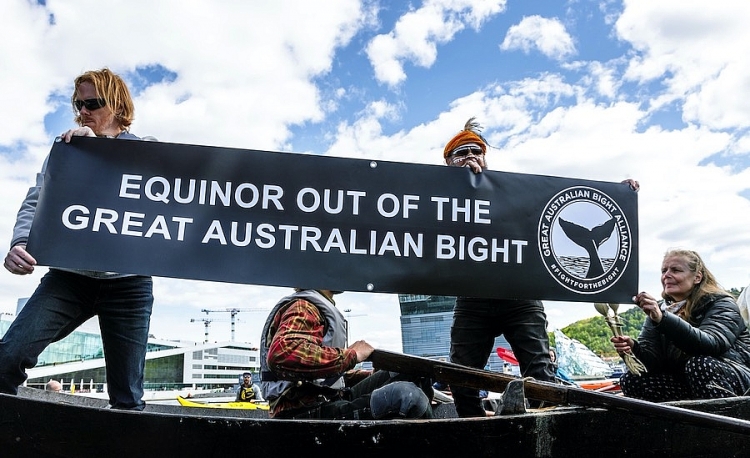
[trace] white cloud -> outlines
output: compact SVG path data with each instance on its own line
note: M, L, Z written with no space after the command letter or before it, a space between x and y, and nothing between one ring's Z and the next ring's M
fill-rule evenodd
M576 52L574 43L572 38L567 32L564 25L557 19L550 19L536 15L523 18L520 24L510 27L499 49L507 51L520 50L528 54L533 50L537 50L549 58L560 61L564 60Z
M6 111L1 114L4 125L14 127L15 136L1 135L0 144L6 144L36 131L39 139L42 116L52 110L44 101L53 90L69 96L72 77L84 70L106 66L123 75L139 66L159 64L178 75L173 82L152 86L138 98L134 132L143 131L162 140L230 146L248 145L247 138L253 138L255 148L277 148L291 135L287 126L322 119L321 100L314 79L330 72L334 52L348 41L371 17L356 0L327 2L325 9L306 1L293 5L195 1L186 6L183 2L153 2L142 0L111 2L107 6L118 14L97 14L95 21L88 12L102 9L101 3L91 0L71 4L52 0L44 8L15 0L9 6L16 12L15 16L4 14L3 32L17 30L19 35L0 44L0 56L7 56L4 62L18 62L17 80L3 86L9 95L5 100L15 100L10 94L24 94L22 116L17 120ZM43 21L49 16L55 17L53 26Z
M433 0L424 2L422 7L404 14L389 33L375 36L368 45L366 51L374 70L376 79L390 86L395 86L407 79L403 64L408 62L420 67L428 68L433 65L437 57L437 47L453 39L456 34L464 29L467 24L477 30L485 20L505 10L506 0L474 2L466 0Z
M675 0L656 2L645 0L630 0L615 25L619 38L630 43L638 52L633 55L625 77L643 83L665 76L666 93L684 103L686 120L700 123L716 129L744 126L750 124L750 102L738 95L746 93L750 85L748 77L750 66L746 58L750 50L750 31L747 26L750 16L750 5L742 2L719 0L708 5L704 2Z

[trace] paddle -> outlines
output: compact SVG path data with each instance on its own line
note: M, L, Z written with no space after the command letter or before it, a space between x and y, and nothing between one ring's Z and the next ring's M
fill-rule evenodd
M555 404L618 409L648 416L663 418L678 422L712 428L718 428L750 436L750 421L661 404L568 386L528 379L523 381L525 394L529 398ZM368 359L376 368L413 375L424 376L447 383L480 389L503 392L510 381L520 380L513 376L468 367L452 363L376 349Z

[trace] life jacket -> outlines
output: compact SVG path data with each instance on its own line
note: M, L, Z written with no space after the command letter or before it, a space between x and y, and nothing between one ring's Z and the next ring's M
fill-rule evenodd
M254 400L255 398L255 392L252 385L249 387L240 386L239 395L239 400L242 401L247 401Z
M267 360L269 347L273 338L270 332L275 316L292 303L299 299L304 300L316 306L323 316L326 323L323 341L322 345L332 347L345 348L347 336L346 327L346 321L343 315L330 300L317 291L313 290L302 290L281 299L270 312L262 330L260 346L261 384L261 389L266 399L272 402L293 385L310 384L339 390L345 386L342 375L338 375L324 379L306 380L297 380L281 379L269 368Z

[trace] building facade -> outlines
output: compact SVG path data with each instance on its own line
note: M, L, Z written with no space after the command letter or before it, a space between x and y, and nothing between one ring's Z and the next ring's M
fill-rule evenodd
M453 318L453 309L457 298L449 296L415 295L401 294L398 296L401 313L401 325L403 353L439 360L450 361L450 330ZM494 350L488 357L489 371L504 372L504 363ZM502 335L495 339L493 349L501 346L509 349L510 345Z
M212 390L232 388L237 385L241 374L247 372L258 374L260 370L259 349L248 343L230 342L198 343L190 341L180 341L162 340L151 337L148 342L145 370L144 389L149 390L178 390L187 388ZM71 380L84 389L106 392L106 374L102 341L98 329L91 325L84 325L60 341L50 344L39 356L37 365L27 371L28 377L26 385L30 387L42 388L50 378L64 381L68 390ZM0 335L4 335L13 318L0 315Z

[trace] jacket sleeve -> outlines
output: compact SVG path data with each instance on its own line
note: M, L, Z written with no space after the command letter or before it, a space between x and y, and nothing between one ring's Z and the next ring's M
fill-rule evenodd
M39 197L40 192L44 182L44 176L46 171L49 155L44 161L41 171L37 174L35 185L29 188L27 195L22 204L17 214L16 222L13 231L10 247L20 244L25 244L28 240L31 227L34 217Z
M634 345L633 350L634 355L645 365L648 371L657 372L661 371L664 367L665 357L663 340L661 335L656 329L656 324L647 316L639 336Z
M657 327L658 331L668 338L677 348L689 355L702 355L719 357L728 351L734 344L744 327L743 321L736 304L732 299L725 297L714 301L706 306L703 317L698 324L694 326L672 314L666 314Z
M31 227L34 217L40 193L44 182L44 178L49 160L49 154L45 159L41 171L37 174L35 185L30 188L17 214L16 222L13 231L10 247L20 244L25 244L28 240ZM135 140L154 141L158 141L155 137L149 136L141 138L129 132L125 132L117 138Z
M258 401L265 401L262 391L259 385L257 384L253 384L253 388L255 393L255 399Z

